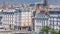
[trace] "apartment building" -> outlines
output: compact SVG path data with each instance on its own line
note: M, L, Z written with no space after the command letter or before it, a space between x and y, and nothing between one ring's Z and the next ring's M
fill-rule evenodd
M37 15L34 19L35 21L35 31L37 32L41 31L42 27L47 25L48 27L48 15L42 14Z
M60 15L59 17L60 11L49 11L49 19L50 27L56 30L59 30L60 28Z
M21 21L21 25L19 25L23 28L20 29L23 29L24 31L23 27L24 29L24 26L26 31L27 29L28 31L30 26L32 29L32 11L31 13L30 8L25 8L27 7L23 8L19 8L21 9L21 19L20 17Z
M41 32L42 27L47 25L48 26L52 28L53 29L57 30L57 32L60 28L60 18L59 14L60 16L60 11L58 7L56 8L57 7L54 8L50 7L52 8L48 7L49 8L46 15L46 12L45 14L46 11L40 11L40 12L37 16L36 13L34 18L33 19L35 20L33 20L35 27L34 27L36 32ZM37 12L39 11L34 10ZM57 8L58 8L58 9L57 10ZM49 9L50 9L50 10L49 11Z
M6 28L9 27L9 25L13 25L14 24L14 20L16 20L14 19L14 11L13 10L0 10L0 24ZM7 26L8 25L8 26Z
M4 25L4 28L10 29L10 28L14 29L14 26L20 24L20 20L18 20L20 17L20 10L18 9L11 9L7 10L0 10L0 23L3 27Z

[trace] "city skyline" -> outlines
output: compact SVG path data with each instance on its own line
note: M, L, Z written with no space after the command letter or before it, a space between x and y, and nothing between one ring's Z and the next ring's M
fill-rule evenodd
M43 0L0 0L0 3L4 3L2 2L13 4L17 4L15 5L20 4L34 4L36 2L43 2ZM48 0L48 4L51 5L49 4L53 5L51 4L56 5L60 5L60 0ZM57 2L57 3L56 4L56 2Z

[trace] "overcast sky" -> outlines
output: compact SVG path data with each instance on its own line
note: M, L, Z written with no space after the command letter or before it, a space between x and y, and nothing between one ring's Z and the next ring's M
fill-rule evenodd
M7 2L5 3L17 4L24 4L22 3L28 4L32 4L36 2L40 2L44 0L0 0L0 3ZM48 0L48 3L51 4L60 5L60 0Z

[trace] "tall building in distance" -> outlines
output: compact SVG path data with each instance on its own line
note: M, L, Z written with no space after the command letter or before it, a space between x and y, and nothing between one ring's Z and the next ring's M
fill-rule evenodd
M48 0L44 0L44 2L43 2L46 7L48 4Z

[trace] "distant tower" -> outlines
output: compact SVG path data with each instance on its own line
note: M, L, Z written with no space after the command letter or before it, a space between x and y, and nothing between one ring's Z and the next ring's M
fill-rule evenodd
M3 3L2 8L5 9L6 9L6 4L4 0Z
M48 4L48 0L44 0L44 6L47 6Z

